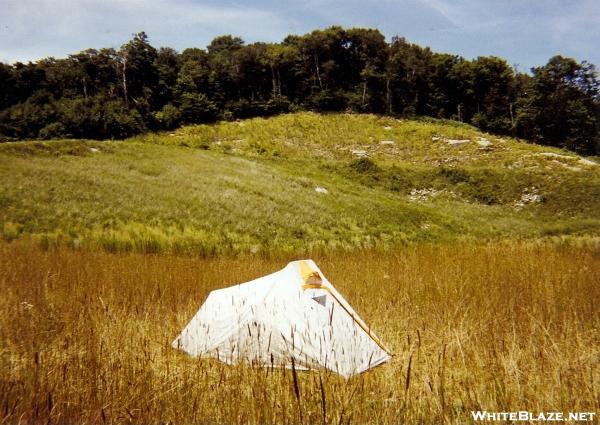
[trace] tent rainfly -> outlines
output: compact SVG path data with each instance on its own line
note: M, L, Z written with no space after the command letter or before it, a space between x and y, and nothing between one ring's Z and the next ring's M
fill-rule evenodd
M312 260L302 260L289 263L284 269L249 282L218 290L212 291L197 313L171 345L195 357L214 358L229 364L244 362L257 366L295 368L299 370L328 369L347 378L391 360L390 352L327 279Z

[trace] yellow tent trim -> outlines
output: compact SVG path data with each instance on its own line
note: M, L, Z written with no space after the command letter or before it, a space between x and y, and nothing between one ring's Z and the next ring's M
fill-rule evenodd
M353 314L347 308L330 289L324 284L323 280L318 271L313 270L307 262L303 260L300 263L300 273L304 281L302 288L303 290L312 289L322 289L328 292L337 302L350 316L369 336L373 340L374 340L379 347L391 355L394 355L392 353L383 343L360 318L358 318Z
M323 281L321 277L317 271L313 270L307 262L303 260L300 263L300 272L305 284L316 285L322 285Z

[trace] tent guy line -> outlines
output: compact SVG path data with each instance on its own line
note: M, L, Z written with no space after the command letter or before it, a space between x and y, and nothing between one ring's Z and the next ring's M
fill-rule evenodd
M370 327L359 317L347 309L346 309L344 305L336 296L334 292L332 292L328 286L324 285L321 276L318 271L312 271L306 260L300 260L300 270L305 283L302 287L304 289L322 289L328 292L352 318L379 346L379 347L393 356L394 354L383 343L379 337L372 332Z

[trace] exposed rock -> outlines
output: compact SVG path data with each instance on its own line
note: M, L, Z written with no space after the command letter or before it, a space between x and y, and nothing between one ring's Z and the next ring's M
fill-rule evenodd
M552 152L542 152L544 153L540 153L537 155L542 156L556 158L562 159L566 159L570 160L575 158L574 157L566 155L559 154Z
M549 158L552 158L552 163L558 164L567 169L574 171L582 171L582 168L572 165L568 165L561 161L565 160L570 161L571 164L576 163L580 165L589 166L595 166L600 165L596 162L585 158L580 158L576 156L567 155L550 152L544 152L535 154L535 156L541 156Z
M415 202L424 202L432 198L437 196L443 191L432 188L427 188L419 189L415 188L411 190L409 196L409 200Z
M467 144L470 143L470 139L447 139L446 142L448 145L453 146L462 146Z
M432 136L431 140L434 142L440 141L441 139L441 137L437 136Z
M455 165L454 164L471 159L467 156L447 156L447 157L433 161L433 163L437 166L445 166L452 167Z
M380 141L380 145L395 145L395 141L389 140L382 140L384 141Z
M516 161L506 167L509 169L514 169L523 168L523 162L521 161Z
M584 158L580 158L578 162L583 165L592 166L596 166L599 164L591 160Z
M582 170L582 168L575 166L569 165L562 162L555 160L550 161L562 167L571 171L577 172L581 172Z
M387 131L392 130L392 127L390 126L384 126L383 129L385 130L389 130Z
M513 207L518 210L530 204L539 203L543 201L543 196L538 193L538 189L534 186L524 189L522 194L519 200L518 200L513 203Z
M352 154L359 158L363 158L368 157L368 153L366 151L362 150L351 150Z
M492 146L492 142L485 138L481 138L480 136L476 142L479 146L484 147L490 147Z
M329 192L326 188L322 187L317 187L313 190L318 193L321 194L328 194Z
M538 203L542 201L542 196L538 194L523 194L521 198L521 201L525 203Z
M94 153L98 153L100 150L96 148L92 147L88 150L90 150L90 152Z

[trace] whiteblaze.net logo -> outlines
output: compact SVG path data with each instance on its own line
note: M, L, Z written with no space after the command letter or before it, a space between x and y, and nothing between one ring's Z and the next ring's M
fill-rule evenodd
M474 421L552 421L556 422L571 421L594 421L596 413L594 412L570 412L566 413L562 412L541 412L537 413L526 411L504 412L472 411L471 413Z

